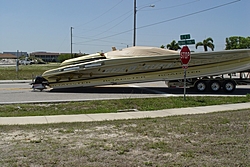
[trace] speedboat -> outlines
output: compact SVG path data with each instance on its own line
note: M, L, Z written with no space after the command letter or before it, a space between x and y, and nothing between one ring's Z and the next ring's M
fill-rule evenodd
M121 84L142 82L174 80L181 79L183 78L183 71L182 64L180 60L180 52L154 47L148 47L136 46L134 47L126 48L119 50L112 51L104 53L98 53L67 60L61 63L60 67L50 70L44 72L37 83L35 79L35 84L45 83L53 88L65 88L80 87L95 86L115 84ZM191 54L191 60L188 65L187 74L186 78L192 78L217 75L235 72L250 69L250 50L246 49L240 50L229 50L197 53L193 52Z

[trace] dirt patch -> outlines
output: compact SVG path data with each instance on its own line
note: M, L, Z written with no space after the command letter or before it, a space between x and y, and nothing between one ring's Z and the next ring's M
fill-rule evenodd
M0 166L85 166L185 166L249 166L250 146L249 148L250 110L244 110L242 111L217 113L202 115L179 116L162 118L119 121L114 121L83 123L73 123L42 125L10 126L1 126L0 133L0 154L1 158L0 162Z

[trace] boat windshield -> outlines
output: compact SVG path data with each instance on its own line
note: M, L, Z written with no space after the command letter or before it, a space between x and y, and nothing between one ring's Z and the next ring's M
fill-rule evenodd
M67 60L63 61L60 66L72 65L82 63L89 62L95 60L104 59L106 58L103 53L97 53L95 54L87 55L76 58L74 58Z

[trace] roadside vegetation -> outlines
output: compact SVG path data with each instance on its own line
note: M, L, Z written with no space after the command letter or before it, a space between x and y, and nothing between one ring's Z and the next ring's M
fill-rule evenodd
M97 166L101 167L112 166L139 166L143 167L154 166L231 166L250 166L250 147L249 143L250 133L250 109L244 110L202 114L141 119L78 123L67 123L36 125L0 125L0 158L0 166L44 166L48 167L61 166L84 166L93 167ZM81 114L100 113L114 113L131 110L148 111L174 108L191 107L250 102L250 94L245 96L233 97L188 96L185 101L180 97L145 98L139 99L128 98L128 99L74 102L56 103L45 103L23 104L0 105L0 117L29 116ZM16 67L0 67L1 72L0 77L1 80L26 79L32 79L35 75L40 75L46 70L58 67L59 64L33 65L19 66L19 71L16 73Z
M47 70L59 67L59 63L52 63L50 64L41 64L23 65L19 65L19 69L17 73L16 68L16 66L1 66L0 69L1 73L0 74L0 80L30 80L34 77L38 75L43 75L41 74Z
M109 121L99 122L48 124L42 125L0 126L0 158L0 166L44 166L48 167L61 166L81 166L96 167L117 166L121 167L130 166L137 166L144 167L157 166L161 167L168 166L176 167L181 166L192 166L196 167L205 166L226 166L243 167L250 166L250 147L249 143L250 133L250 126L249 122L250 118L250 110L240 110L238 111L226 112L180 116L174 116L162 118L153 118L130 120Z
M44 103L26 104L22 104L0 105L0 117L28 116L60 115L81 114L106 113L114 113L131 110L146 111L158 110L174 108L191 107L203 106L214 105L226 104L239 103L250 102L250 97L248 94L247 96L237 97L226 97L218 96L220 97L201 96L193 97L191 96L186 98L185 102L182 97L172 97L164 98L166 97L152 98L133 98L113 100L98 100L78 102L52 103Z

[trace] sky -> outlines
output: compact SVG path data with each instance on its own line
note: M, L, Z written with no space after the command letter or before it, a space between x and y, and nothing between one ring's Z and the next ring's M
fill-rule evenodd
M20 51L30 53L40 51L66 53L71 53L71 26L72 28L72 49L74 53L88 53L105 52L110 51L113 46L120 49L133 45L134 9L134 0L0 0L0 52L11 52ZM210 37L214 40L215 51L225 50L225 38L232 36L241 36L245 37L250 36L250 9L250 0L136 0L136 46L151 46L158 47L169 44L174 40L179 42L181 34L191 34L191 39L195 39L196 43ZM195 49L194 45L189 45L190 50L197 52L203 51L202 47Z

